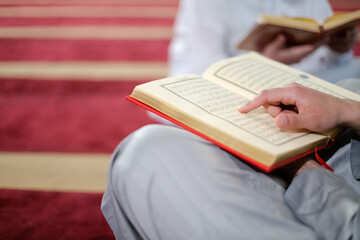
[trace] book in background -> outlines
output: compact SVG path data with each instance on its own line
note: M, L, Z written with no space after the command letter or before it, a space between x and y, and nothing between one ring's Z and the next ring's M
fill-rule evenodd
M360 10L347 13L340 13L329 17L322 23L310 18L279 16L260 15L252 31L238 44L238 49L261 51L264 46L275 39L277 35L282 34L286 37L287 43L290 46L306 44L311 43L315 44L324 39L326 35L335 33L351 27L356 26L360 23Z

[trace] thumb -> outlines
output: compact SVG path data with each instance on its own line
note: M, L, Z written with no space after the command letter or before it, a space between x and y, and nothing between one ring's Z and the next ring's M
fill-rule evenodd
M293 130L300 129L304 128L304 123L303 125L301 115L294 113L281 113L276 117L275 122L276 126L280 128L280 129L284 129Z

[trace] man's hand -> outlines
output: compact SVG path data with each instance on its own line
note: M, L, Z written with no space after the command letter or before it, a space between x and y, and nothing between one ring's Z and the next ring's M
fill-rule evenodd
M312 52L319 46L315 45L317 46L310 44L302 45L291 47L287 47L286 44L286 39L284 35L280 34L273 40L273 41L264 46L261 52L263 55L277 61L287 64L291 64L299 62L305 57Z
M358 31L356 27L357 26L353 26L345 29L340 32L336 32L336 33L330 35L328 45L332 50L340 53L344 53L350 50L355 46L357 39L358 35Z
M283 178L287 184L290 184L293 180L296 177L301 173L309 169L320 167L322 166L314 160L313 160L309 157L304 157L304 158L296 160L296 161L286 165L276 170L276 172L279 176Z
M286 130L296 130L305 129L316 132L323 132L340 125L353 128L358 133L360 133L360 102L345 100L340 99L294 83L293 83L284 88L275 88L263 91L251 101L239 108L239 112L246 113L263 105L268 112L268 113L274 117L276 125L280 128ZM297 111L284 110L284 106L295 106Z

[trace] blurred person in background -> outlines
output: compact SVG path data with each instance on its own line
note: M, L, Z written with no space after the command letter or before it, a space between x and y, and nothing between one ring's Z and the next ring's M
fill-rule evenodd
M239 43L251 30L255 24L258 17L262 14L278 16L304 17L314 19L320 22L333 14L331 7L326 0L269 0L265 1L257 0L181 0L174 28L174 35L169 50L170 76L192 73L201 75L207 67L217 61L244 53L246 51L237 49ZM357 41L357 30L354 26L337 34L329 35L321 46L309 44L291 47L286 47L286 39L283 35L279 35L271 42L263 47L261 53L268 57L324 79L331 82L336 82L343 79L360 77L360 59L354 59L352 49Z
M320 22L333 14L330 4L325 0L268 0L264 1L258 0L180 0L178 12L174 26L174 34L169 49L169 75L174 76L191 73L201 75L211 64L223 59L239 55L247 51L236 49L239 43L252 29L256 23L256 19L262 14L280 16L303 17L315 19ZM283 35L279 35L270 43L264 46L261 53L266 56L321 78L330 82L337 83L341 81L340 85L360 85L360 58L356 59L353 54L353 48L356 44L358 31L354 26L337 34L331 35L322 41L322 45L313 45L309 44L290 47L286 47L286 39ZM149 116L161 123L172 124L150 112Z

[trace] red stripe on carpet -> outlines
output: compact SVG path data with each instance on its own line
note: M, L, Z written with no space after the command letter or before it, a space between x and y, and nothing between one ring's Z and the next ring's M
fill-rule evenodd
M179 0L151 0L151 4L149 0L104 0L100 1L96 0L55 0L51 1L45 0L17 0L16 2L12 0L0 0L0 6L21 6L25 5L34 6L42 6L40 5L48 6L67 5L74 6L78 5L85 6L115 6L121 5L138 6L166 6L170 5L171 6L178 5Z
M25 191L0 189L0 239L25 239L29 240L48 239L101 239L103 240L114 239L112 232L102 215L100 205L102 194L53 192L31 191Z
M356 56L360 56L360 43L357 43L354 48L354 55Z
M91 25L114 25L137 26L172 26L174 21L173 19L159 18L124 18L0 18L0 26L51 26L55 25L70 26L78 25L76 26Z
M145 61L166 62L168 57L167 51L170 40L113 40L63 39L59 40L53 39L0 39L0 61L64 61L68 60L105 61ZM354 47L354 52L356 56L360 56L360 42Z
M353 11L357 10L359 10L355 8L355 9L351 7L338 7L340 6L337 7L333 9L334 13L349 12Z
M55 7L59 6L60 7L66 6L77 7L95 7L99 6L112 7L160 7L176 7L179 5L176 3L149 3L145 4L129 3L101 3L97 2L97 3L67 3L48 3L50 2L44 3L38 3L40 4L35 3L31 3L15 4L17 3L11 4L12 3L5 4L1 4L1 1L0 4L0 8L3 7L47 7L51 6Z
M0 116L7 116L0 118L0 151L27 151L50 152L104 152L111 153L120 141L126 136L143 125L155 122L148 117L145 110L125 100L125 98L139 82L93 82L59 81L0 80Z
M334 10L335 11L342 11L346 10L348 11L352 11L360 9L360 1L358 0L329 0L329 2Z
M167 50L170 40L102 40L80 39L4 39L0 39L0 61L29 60L40 61L44 60L49 61L75 60L98 61L104 60L131 61L167 61Z

